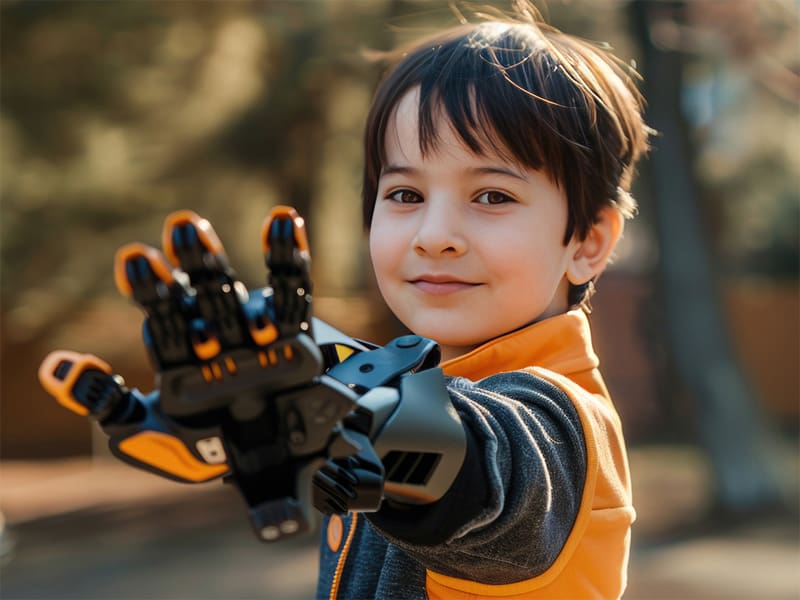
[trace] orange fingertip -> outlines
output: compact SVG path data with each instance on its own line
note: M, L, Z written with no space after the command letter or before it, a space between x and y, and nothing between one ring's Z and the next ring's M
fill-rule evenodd
M107 363L97 357L90 354L81 354L73 351L59 350L50 353L43 361L38 372L38 379L45 390L53 396L64 407L81 416L89 415L89 409L75 400L72 391L77 380L85 370L96 369L111 375L111 368Z
M224 253L224 248L220 240L210 222L193 211L189 210L180 210L170 214L165 220L162 232L162 248L169 259L174 265L179 266L180 262L174 247L172 237L172 233L174 229L183 225L191 223L195 228L200 239L206 249L215 255Z
M271 210L270 214L264 221L262 228L262 251L265 255L269 250L269 233L272 222L277 218L288 218L292 220L294 225L293 230L295 242L300 252L306 253L310 252L305 226L304 220L293 207L284 205L277 205Z
M167 261L163 254L151 246L139 243L131 243L120 248L115 255L114 266L114 276L116 287L123 296L130 297L134 294L128 277L126 265L129 261L138 257L144 257L148 262L155 275L167 285L172 285L174 278L171 265Z

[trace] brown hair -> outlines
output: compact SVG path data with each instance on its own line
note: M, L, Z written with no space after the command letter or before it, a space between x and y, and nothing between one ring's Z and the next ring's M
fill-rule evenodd
M568 222L564 237L565 245L575 235L584 240L601 209L613 204L628 218L636 212L636 203L629 193L635 163L646 149L649 130L642 120L642 100L632 80L632 73L606 52L589 43L563 33L525 12L522 19L495 20L456 27L388 56L395 62L377 88L367 119L365 134L365 163L362 194L363 220L367 230L371 223L381 171L385 162L385 138L388 122L399 100L410 90L419 86L419 139L423 155L437 144L436 116L443 113L465 144L478 155L490 150L525 167L542 171L565 192L568 203ZM570 305L580 304L592 286L576 286L570 293Z

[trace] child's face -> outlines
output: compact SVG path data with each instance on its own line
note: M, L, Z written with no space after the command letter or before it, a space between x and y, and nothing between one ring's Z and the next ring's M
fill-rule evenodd
M370 237L370 251L380 291L391 310L411 331L439 342L445 360L458 356L485 342L536 320L567 311L568 284L565 273L576 248L574 241L564 247L563 236L567 222L567 203L564 193L541 172L530 170L492 154L483 156L472 153L444 120L438 123L439 143L423 158L419 147L417 119L418 93L412 90L400 101L386 131L386 163L380 178Z

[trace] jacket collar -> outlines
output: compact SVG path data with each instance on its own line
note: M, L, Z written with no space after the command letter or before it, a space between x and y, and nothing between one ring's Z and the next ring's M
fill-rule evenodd
M542 367L567 376L571 374L596 368L600 363L593 349L588 318L582 310L574 310L549 318L491 340L466 354L440 364L446 375L464 377L474 381L497 373L518 370L532 366Z

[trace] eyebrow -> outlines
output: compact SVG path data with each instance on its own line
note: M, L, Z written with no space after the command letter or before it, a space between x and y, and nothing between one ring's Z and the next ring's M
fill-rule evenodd
M481 175L485 174L492 175L505 175L520 180L524 182L528 182L528 178L522 174L514 170L502 167L487 166L485 167L477 167L468 169L468 171Z
M513 170L502 167L490 166L483 166L481 167L471 167L465 170L467 173L477 175L502 175L514 178L528 183L528 178L521 174ZM418 173L420 171L413 167L402 165L387 164L383 167L380 174L381 176L394 174L411 175Z
M399 165L394 165L390 164L384 166L381 170L380 175L403 174L414 174L418 170L411 167Z

